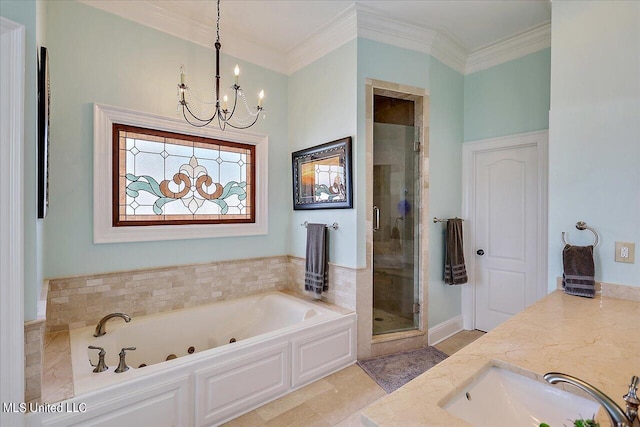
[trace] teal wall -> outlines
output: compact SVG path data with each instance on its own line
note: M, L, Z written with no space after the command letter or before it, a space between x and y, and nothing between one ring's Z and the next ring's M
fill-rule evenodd
M581 219L597 230L600 236L600 245L595 249L596 269L596 280L640 287L640 24L640 2L552 2L553 21L552 26L551 104L549 154L549 289L555 288L556 278L562 274L561 250L562 246L560 236L563 231L569 232L569 242L576 244L591 244L591 233L577 231L574 224ZM636 243L635 264L619 263L615 261L615 241Z
M460 216L461 204L461 150L463 138L464 76L429 55L360 38L358 44L358 136L359 182L365 181L365 80L369 78L424 88L430 92L429 155L429 216ZM429 224L429 272L428 323L432 326L461 314L460 287L446 286L442 280L443 258L443 230L441 224ZM358 221L359 265L364 265L365 221L365 194L363 190L358 206Z
M25 63L26 72L25 79L24 124L24 231L24 316L26 321L35 319L37 315L37 303L42 281L42 262L41 258L42 238L42 221L37 220L37 173L36 169L37 155L36 149L37 143L37 86L38 52L38 45L42 38L38 20L38 4L32 0L13 1L1 0L0 5L0 15L25 26L25 44L26 48Z
M465 77L429 55L360 38L346 44L288 77L222 54L223 82L230 81L232 67L237 61L242 68L241 81L248 95L265 88L268 119L251 130L269 135L269 235L262 236L93 245L93 102L169 116L176 114L176 86L179 64L185 64L189 86L210 90L214 64L213 51L73 1L46 2L46 36L51 58L52 98L50 172L50 211L46 221L35 221L35 197L25 199L25 319L35 318L38 292L42 277L55 277L231 259L288 254L304 256L305 234L300 222L338 222L341 229L332 233L331 261L337 264L359 268L365 265L366 206L365 159L365 80L369 78L425 88L430 91L430 215L447 217L461 214L461 142L547 128L549 49ZM353 136L354 210L292 211L290 152L344 137ZM442 280L442 225L429 224L429 323L433 325L460 314L460 287L445 286ZM27 83L26 124L26 152L25 183L28 194L35 194L35 94L36 58L27 54ZM2 1L2 15L27 26L27 46L34 46L44 33L37 2L31 1Z
M185 65L189 85L204 94L212 92L214 69L213 51L77 2L56 1L47 3L47 38L50 50L52 99L51 111L50 212L45 222L44 273L46 277L55 277L153 267L286 254L290 204L288 175L289 165L287 140L287 76L223 55L221 61L223 86L233 81L232 70L236 62L241 65L240 81L248 97L264 88L267 120L253 127L250 132L269 134L269 234L263 236L110 244L93 244L93 103L99 103L168 116L176 116L176 88L181 63Z
M350 136L352 137L353 151L357 150L356 138L357 90L356 77L357 41L354 39L291 75L288 82L289 96L289 148L291 152ZM330 251L329 258L332 263L350 267L357 267L356 209L341 209L293 211L291 195L291 169L288 165L281 173L287 177L289 184L284 190L287 210L292 212L289 223L290 241L289 254L300 257L305 257L306 229L299 225L305 222L331 224L338 221L340 229L330 231ZM354 178L354 207L362 188L362 181ZM354 157L353 174L357 173L358 167Z
M357 94L358 112L357 118L358 136L354 160L355 168L355 179L359 184L355 201L357 210L357 263L360 268L366 266L365 252L366 240L366 186L373 183L366 183L366 151L365 86L367 78L413 86L428 89L429 56L422 53L385 44L362 38L358 38L358 50L357 54L358 66Z
M431 217L447 218L461 216L462 187L461 180L464 104L464 76L439 61L431 57L429 85L431 96L430 123L430 150L429 168L430 196L429 208ZM443 280L444 256L444 224L429 221L429 326L431 327L461 314L461 286L446 285Z
M464 76L464 141L472 141L539 130L548 129L549 125L550 79L551 49L547 48L514 60Z

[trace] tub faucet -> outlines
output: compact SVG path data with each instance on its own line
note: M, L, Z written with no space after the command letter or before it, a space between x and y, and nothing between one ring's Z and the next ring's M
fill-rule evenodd
M640 419L638 419L638 407L640 403L636 395L639 380L637 376L633 376L629 388L629 392L623 398L626 402L626 413L610 398L602 392L593 386L575 377L561 373L555 372L551 372L544 375L544 379L551 384L555 384L559 382L566 382L586 392L605 408L610 418L613 427L636 427L640 426Z
M129 315L122 313L111 313L102 318L97 325L95 330L94 337L99 337L106 334L105 323L110 319L115 317L119 317L125 320L127 323L131 321L131 317Z

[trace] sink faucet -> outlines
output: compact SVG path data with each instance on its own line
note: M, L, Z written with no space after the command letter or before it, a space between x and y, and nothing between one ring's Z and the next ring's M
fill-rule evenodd
M99 337L106 334L105 326L106 322L110 319L115 317L119 317L125 320L127 323L131 321L131 317L129 315L122 313L111 313L102 318L97 325L95 330L94 337Z
M544 375L544 379L551 384L555 384L561 382L566 382L586 392L605 408L611 420L613 427L636 427L640 426L640 420L638 417L638 408L640 401L636 395L639 379L637 376L633 376L629 387L629 391L623 398L626 402L626 413L610 398L602 392L593 386L575 377L566 374L555 372L551 372Z

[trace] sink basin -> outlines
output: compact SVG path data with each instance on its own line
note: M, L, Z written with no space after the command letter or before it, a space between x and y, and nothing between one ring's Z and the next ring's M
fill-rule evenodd
M572 421L579 418L590 418L599 410L599 403L560 389L556 387L493 365L442 406L446 410L455 416L477 426L508 427L537 427L543 422L553 427L562 427L566 425L572 425Z

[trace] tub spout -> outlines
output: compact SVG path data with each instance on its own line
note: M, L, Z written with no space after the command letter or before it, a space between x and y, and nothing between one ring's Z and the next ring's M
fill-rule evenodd
M605 408L612 422L612 426L619 427L634 427L637 425L637 421L633 419L629 419L623 410L610 398L602 392L593 386L575 377L566 374L555 372L551 372L544 375L544 379L551 384L555 384L559 382L566 382L586 392Z
M94 337L100 337L106 333L105 326L106 322L110 319L115 317L119 317L125 320L127 323L131 321L131 317L129 315L122 313L111 313L102 318L97 325L95 330Z

